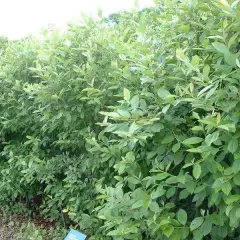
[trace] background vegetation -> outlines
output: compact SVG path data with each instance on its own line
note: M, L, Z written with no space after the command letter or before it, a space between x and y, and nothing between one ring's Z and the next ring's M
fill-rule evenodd
M238 239L240 232L240 165L239 128L240 104L239 100L240 74L240 12L239 1L213 0L162 0L155 8L129 14L123 13L98 21L85 17L84 24L69 26L65 34L44 31L44 41L32 37L25 40L12 42L1 41L0 72L0 130L1 134L0 201L2 208L17 209L23 205L47 218L62 219L91 235L91 239L112 239L116 240L131 239L195 239Z

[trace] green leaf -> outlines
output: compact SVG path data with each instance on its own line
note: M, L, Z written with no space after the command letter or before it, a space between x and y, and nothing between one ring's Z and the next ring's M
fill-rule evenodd
M205 141L207 145L208 146L209 146L216 141L219 137L219 132L214 132L214 133L207 135L206 139L205 137Z
M124 94L124 100L129 101L130 99L130 91L127 89L125 87L123 91L125 92L123 92Z
M118 111L117 109L117 112L121 117L130 118L131 116L129 112L128 111L119 109Z
M182 143L186 145L191 145L200 143L205 139L203 139L199 137L193 137L189 138L183 141Z
M136 133L134 132L140 129L141 127L142 126L138 125L134 122L130 125L129 129L129 133L132 134Z
M179 209L179 211L177 213L177 220L183 225L185 225L187 221L187 214L185 210L181 209Z
M236 126L233 124L225 124L223 125L219 125L218 128L226 130L230 132L236 132Z
M209 99L215 92L217 88L218 87L215 87L211 89L206 93L205 99Z
M161 226L168 225L170 223L169 220L165 219L163 219L161 220L159 225Z
M185 189L181 191L179 195L179 198L180 200L185 199L189 196L189 192Z
M100 112L100 114L114 118L118 118L120 115L118 113L114 112Z
M119 235L118 231L117 230L113 230L109 232L108 231L107 236L115 236ZM105 219L104 215L102 219Z
M129 182L133 184L137 184L140 183L140 180L136 178L132 177L129 177L127 178L128 182Z
M222 178L220 178L216 179L217 180L213 183L212 187L214 188L218 188L222 186L223 184L224 183Z
M239 207L236 211L236 216L239 220L240 216L240 209Z
M199 120L201 119L198 113L193 111L193 114L192 112L193 117Z
M159 186L156 190L152 192L151 197L151 199L155 199L159 197L164 195L166 192L165 188L164 190L162 186Z
M179 28L182 32L187 33L190 31L190 26L188 25L181 25Z
M233 138L229 141L228 146L228 151L232 153L235 153L238 147L238 140L235 138Z
M231 204L240 200L240 195L236 194L234 195L230 195L232 196L227 197L226 201L225 199L226 204L230 205Z
M155 133L162 131L160 130L164 129L164 125L161 123L154 123L151 127L151 131L153 132L157 132Z
M186 190L190 193L192 194L194 191L196 187L196 183L193 181L188 181L187 183L186 181L185 187L186 185Z
M235 43L237 38L239 34L238 32L236 33L232 36L231 37L228 42L228 48L230 48L231 47L233 43ZM236 3L239 1L234 1Z
M204 131L204 128L201 126L194 126L192 129L192 131Z
M204 236L206 236L211 232L212 228L212 222L206 219L202 225L201 228L201 232L202 232Z
M194 55L192 58L191 63L193 66L198 66L200 61L200 59L198 55Z
M240 173L239 173L233 177L233 182L238 186L240 186Z
M155 213L159 212L159 204L158 206L157 202L151 202L150 207L149 205L150 210L154 212Z
M176 190L175 188L169 188L166 193L166 197L169 199L170 198L175 194Z
M133 109L137 109L139 105L139 96L137 95L135 96L131 99L131 105Z
M173 145L172 150L175 154L179 149L181 145L180 143L177 143Z
M217 51L221 53L225 54L229 53L229 49L228 48L225 44L217 42L216 42L212 43L212 44Z
M166 237L170 237L172 234L174 230L174 227L171 225L167 226L166 228L164 228L163 232Z
M203 150L199 148L191 148L193 149L189 149L186 151L193 153L203 153Z
M170 104L166 105L165 107L163 107L162 111L163 115L164 113L165 115L170 107Z
M209 85L207 86L202 89L201 90L198 94L197 97L201 97L200 96L211 88L212 88L212 85Z
M204 220L204 218L202 217L198 217L196 218L191 222L190 226L190 230L193 231L201 226Z
M236 64L240 69L240 62L238 58L236 58Z
M170 135L166 135L161 142L162 144L166 144L170 143L175 139L173 135L169 134Z
M240 159L235 159L232 166L233 173L235 173L235 174L239 172L240 170Z
M209 76L210 70L210 66L209 65L205 65L203 69L203 75L207 78Z
M199 120L199 122L212 126L216 126L217 124L217 119L215 118L206 117L206 118Z
M67 122L69 122L70 123L72 119L70 113L67 113L66 116Z
M226 214L229 218L230 211L233 209L233 205L228 205L226 209Z
M229 183L231 182L225 182L222 186L222 191L227 195L229 195L230 191L231 193L232 188L231 184Z
M182 61L188 61L188 59L185 54L183 50L181 49L177 49L176 52L176 57Z
M173 176L169 177L166 181L167 184L173 184L178 182L178 181L176 176Z
M197 230L193 231L193 240L202 240L203 238L203 233L199 230L201 229L195 229Z
M187 238L189 235L189 228L184 228L180 230L181 238L182 239L187 239Z
M160 181L168 177L170 175L167 173L159 173L161 174L157 174L154 178L156 180Z
M187 167L191 166L195 164L192 162L191 163L187 163L181 168L185 169L183 168L189 168Z
M144 201L142 200L140 200L136 202L132 205L132 209L134 209L142 207L144 205Z
M201 165L198 163L194 165L193 171L193 175L195 179L199 179L199 178L201 174Z
M236 66L237 55L235 54L233 54L229 52L225 54L224 53L224 58L226 62L227 63L231 66Z
M158 96L164 100L168 98L168 96L170 96L171 95L169 91L162 87L158 89L157 92Z

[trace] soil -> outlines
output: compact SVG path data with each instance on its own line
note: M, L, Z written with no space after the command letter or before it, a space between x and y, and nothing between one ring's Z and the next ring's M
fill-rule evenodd
M18 235L20 230L20 226L13 221L9 221L9 219L0 219L0 240L23 240L16 235Z
M10 217L6 217L1 214L0 215L0 240L26 240L24 239L23 239L19 236L21 231L21 227L24 225L26 225L30 222L34 224L37 227L45 228L46 229L55 228L55 223L45 219L39 218L30 219L26 217L18 215L15 215Z

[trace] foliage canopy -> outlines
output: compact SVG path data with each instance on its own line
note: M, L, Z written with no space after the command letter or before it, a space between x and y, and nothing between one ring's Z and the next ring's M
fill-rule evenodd
M96 22L86 16L84 25L70 25L65 34L44 32L46 39L42 42L34 38L8 43L1 52L0 67L0 129L1 133L0 200L2 205L16 201L42 199L38 208L45 217L59 218L64 211L79 228L91 233L93 239L170 239L174 240L191 239L237 239L240 234L240 144L240 103L239 99L240 77L240 1L212 0L163 0L154 8L140 13L113 15L114 20Z

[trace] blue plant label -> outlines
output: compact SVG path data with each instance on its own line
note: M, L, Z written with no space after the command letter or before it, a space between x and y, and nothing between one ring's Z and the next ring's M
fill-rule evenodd
M71 230L64 240L85 240L87 236L75 230Z

